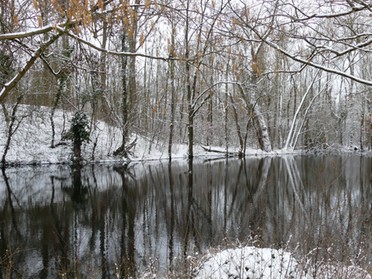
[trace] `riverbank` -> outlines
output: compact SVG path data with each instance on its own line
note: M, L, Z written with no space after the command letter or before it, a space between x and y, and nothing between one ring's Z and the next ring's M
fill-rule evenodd
M71 163L72 153L72 144L62 140L62 135L69 127L69 122L72 115L56 109L53 119L54 133L50 116L50 109L45 107L21 106L13 125L5 121L4 112L0 113L0 157L4 156L5 149L7 149L5 160L8 165L31 165ZM130 140L136 142L128 159L113 155L114 151L121 145L121 130L100 121L95 121L91 127L90 142L83 145L82 154L85 162L108 163L129 161L144 161L164 159L169 159L166 145L147 137L133 134ZM347 148L339 146L332 146L325 149L315 149L306 151L298 150L275 150L269 153L251 147L245 151L245 156L273 156L289 154L298 154L309 153L314 154L335 153L358 153L362 155L371 155L372 152L360 152L357 147L351 146ZM194 157L218 158L238 155L238 149L233 147L228 150L222 147L194 145ZM182 159L187 158L187 144L174 144L172 148L172 159Z

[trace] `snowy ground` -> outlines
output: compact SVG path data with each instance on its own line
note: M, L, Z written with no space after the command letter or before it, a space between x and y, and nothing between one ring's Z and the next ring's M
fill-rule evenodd
M50 117L50 108L44 107L20 106L17 112L16 120L12 130L14 133L12 137L9 150L6 157L6 161L11 164L44 164L65 163L70 161L72 153L72 149L71 144L67 145L59 145L55 148L51 148L52 131ZM89 143L83 145L83 156L86 161L102 162L119 161L124 159L113 155L113 153L121 144L121 132L118 128L110 126L101 121L96 121L93 125ZM133 154L130 159L135 161L140 160L155 160L168 158L167 146L157 142L153 142L149 139L138 135L132 135L132 137L137 139L136 144L133 150ZM61 134L67 131L70 125L70 121L72 114L57 110L53 118L55 127L55 144L61 143ZM0 109L0 158L1 160L9 133L9 123L6 123L2 106ZM207 151L197 144L194 148L194 156L220 157L224 156L224 148L218 147L208 147L217 152L213 152ZM247 155L265 156L274 155L292 154L296 151L290 150L276 150L270 153L251 148L246 150ZM172 158L187 158L187 144L174 144L172 151L173 151ZM233 153L239 151L233 147L228 150ZM355 152L353 146L347 150L342 151ZM11 105L8 108L8 114L11 114ZM336 147L338 152L340 147Z
M48 164L69 162L71 158L72 152L71 144L67 145L59 145L55 148L51 148L52 131L50 117L50 108L43 107L21 106L17 114L17 119L13 128L18 126L12 137L9 151L6 157L7 162L13 164ZM96 121L90 137L91 141L83 146L83 156L86 161L113 161L122 160L123 158L112 156L113 152L121 145L121 133L119 129L108 125L101 121ZM153 143L150 139L140 136L133 135L133 138L137 138L137 143L133 150L133 154L130 159L133 160L152 160L168 158L167 146L162 146L158 143ZM61 143L61 134L69 129L71 114L57 110L54 115L55 135L55 144ZM0 107L0 156L3 155L4 150L9 131L9 126L4 119L3 109ZM172 158L186 158L187 154L187 144L174 144ZM194 146L194 156L224 156L223 153L205 151L201 146ZM247 153L257 155L268 155L265 152L251 148ZM223 151L223 148L213 147L213 150L218 150ZM230 152L235 150L231 148Z

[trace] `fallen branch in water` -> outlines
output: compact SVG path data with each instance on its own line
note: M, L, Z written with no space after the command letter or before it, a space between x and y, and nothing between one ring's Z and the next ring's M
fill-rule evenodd
M242 156L242 152L240 151L233 152L224 150L214 149L213 148L209 146L208 147L206 146L202 146L201 144L201 148L205 151L208 152L219 153L226 154L226 156L231 157L233 157L238 156L238 157Z

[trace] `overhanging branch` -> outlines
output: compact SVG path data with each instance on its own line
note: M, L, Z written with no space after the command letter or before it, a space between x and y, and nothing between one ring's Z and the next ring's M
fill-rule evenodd
M141 53L135 52L130 52L114 51L99 47L93 43L86 40L70 32L67 32L66 34L76 40L86 45L91 48L103 53L116 56L138 57L142 57L157 60L167 61L174 60L182 61L186 59L170 57L156 56ZM56 29L62 32L65 29L58 27ZM194 59L189 59L186 61L191 61Z
M28 71L39 57L43 54L46 49L56 41L59 37L63 35L63 32L59 32L51 37L48 41L42 44L33 54L22 69L8 82L3 87L0 92L0 103L2 103L6 97L7 97L10 92L17 84Z

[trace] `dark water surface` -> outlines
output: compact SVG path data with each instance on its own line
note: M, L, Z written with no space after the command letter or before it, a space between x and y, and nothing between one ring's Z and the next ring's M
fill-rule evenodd
M181 268L190 255L201 254L209 248L241 242L266 247L285 247L298 254L356 263L367 268L372 262L372 158L349 156L292 156L269 158L248 158L244 160L195 161L191 164L186 162L156 162L126 166L120 165L91 165L78 169L62 166L10 168L0 173L0 278L73 278L121 278L136 277L144 271L154 268L162 275L166 269Z

